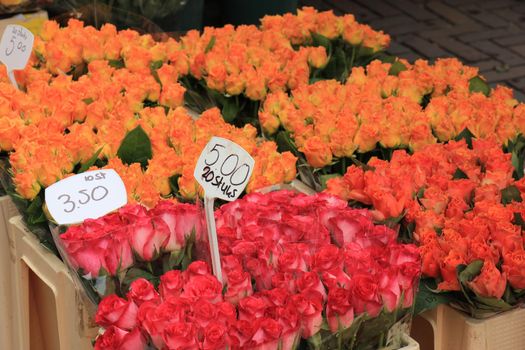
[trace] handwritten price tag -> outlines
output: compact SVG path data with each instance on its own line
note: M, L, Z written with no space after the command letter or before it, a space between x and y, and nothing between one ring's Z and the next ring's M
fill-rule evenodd
M213 137L206 146L199 158L193 175L205 191L204 203L210 248L213 271L214 274L221 283L223 282L221 264L214 214L214 202L215 198L220 198L227 201L233 201L242 193L248 182L253 171L255 161L243 148L231 141L220 137Z
M206 196L218 198L228 201L235 200L242 193L248 182L253 171L255 161L243 148L229 140L218 137L213 137L206 146L199 158L194 172L194 176L199 183L205 190Z
M22 70L26 66L32 51L34 40L34 35L29 30L22 26L18 25L8 25L5 29L0 42L0 61L6 66L9 78L14 86L18 88L18 86L14 77L13 70Z
M88 218L97 218L123 206L127 203L127 195L125 186L122 180L114 170L110 169L101 169L82 173L62 180L45 189L45 200L50 213L58 224L68 224L79 223Z

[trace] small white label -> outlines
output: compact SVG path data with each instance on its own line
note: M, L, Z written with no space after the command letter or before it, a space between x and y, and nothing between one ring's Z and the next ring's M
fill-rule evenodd
M213 197L222 199L228 201L232 201L238 198L243 191L250 179L254 166L255 162L248 152L238 145L231 141L220 137L213 137L205 147L199 158L194 172L194 176L198 182L204 189L207 197Z
M0 61L6 65L8 71L24 69L28 61L32 51L34 38L33 34L25 27L18 25L8 25L5 29L0 44Z
M125 186L119 175L113 169L102 169L81 173L76 175L62 180L46 188L45 193L45 200L50 213L58 224L70 224L79 223L88 218L95 219L123 206L127 203L127 194Z

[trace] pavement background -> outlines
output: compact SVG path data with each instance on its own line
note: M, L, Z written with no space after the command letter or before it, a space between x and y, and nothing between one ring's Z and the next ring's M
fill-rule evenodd
M479 67L481 73L491 85L501 84L514 88L516 98L525 102L525 0L451 0L433 1L423 0L300 0L300 6L312 6L320 10L332 10L337 14L352 13L359 22L369 24L375 29L383 30L393 38L388 52L407 59L411 62L418 58L433 60L439 57L457 57L467 64Z

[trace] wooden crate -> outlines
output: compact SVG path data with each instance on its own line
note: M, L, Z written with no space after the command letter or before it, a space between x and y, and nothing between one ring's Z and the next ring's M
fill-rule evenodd
M14 299L14 315L13 324L14 332L12 349L51 350L77 350L92 349L91 341L95 336L98 329L89 323L86 308L85 302L75 288L70 271L59 258L43 247L35 236L27 229L20 216L10 219L10 234L14 239L13 285Z

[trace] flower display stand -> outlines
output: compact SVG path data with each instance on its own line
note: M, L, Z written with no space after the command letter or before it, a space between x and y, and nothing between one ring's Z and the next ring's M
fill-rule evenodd
M474 319L449 306L441 305L437 308L426 312L414 319L413 324L419 324L426 321L431 325L432 335L430 339L417 327L413 327L412 335L419 343L422 350L508 350L525 349L525 308L519 308L484 319Z
M7 195L0 198L0 284L3 288L0 288L0 305L3 305L0 309L0 348L5 349L12 349L13 319L13 299L14 295L12 289L12 279L13 243L8 234L8 229L9 219L19 214L11 199Z
M25 226L20 215L10 219L10 234L14 239L13 282L14 305L13 342L12 349L65 350L77 350L92 349L91 341L96 334L97 329L89 324L84 302L76 290L70 272L61 260L41 246L38 240Z

